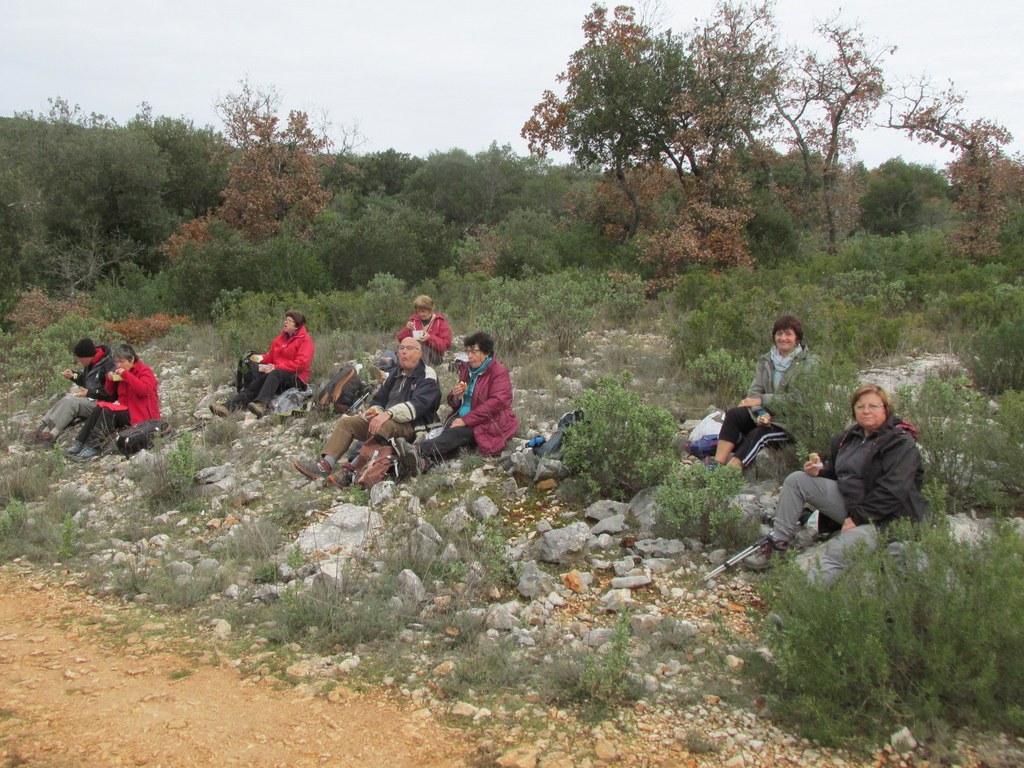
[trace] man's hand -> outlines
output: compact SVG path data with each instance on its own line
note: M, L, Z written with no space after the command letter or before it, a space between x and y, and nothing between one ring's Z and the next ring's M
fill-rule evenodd
M88 390L84 388L80 388L77 393L77 397L82 398L86 398L88 394Z
M376 435L380 428L389 421L393 417L388 411L382 411L370 420L368 426L369 435Z
M75 375L74 372L69 369L66 369L60 373L64 378L69 379L73 379Z
M842 527L841 532L845 532L854 529L857 525L852 517L847 517L844 521Z

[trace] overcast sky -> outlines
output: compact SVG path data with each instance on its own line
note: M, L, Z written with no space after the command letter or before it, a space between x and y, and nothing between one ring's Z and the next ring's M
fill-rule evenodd
M47 98L58 97L124 123L147 101L155 113L222 128L212 106L246 77L253 86L273 86L281 93L283 109L303 109L315 118L325 115L336 126L357 124L365 140L359 151L397 150L421 156L455 147L478 153L494 141L527 151L518 133L545 89L556 87L555 78L582 42L581 23L592 3L588 0L383 0L356 3L349 0L201 0L0 0L0 115L48 111ZM951 79L967 97L967 114L999 121L1015 135L1011 152L1024 152L1024 72L1019 53L1024 37L1024 14L1018 0L934 0L918 3L895 0L846 0L841 18L860 22L864 32L878 42L900 47L885 68L891 82L927 73L940 84ZM857 156L872 167L897 154L910 161L943 165L951 156L944 150L912 144L894 131L877 129L858 136ZM841 6L826 0L778 0L776 14L783 39L809 45L813 23ZM714 0L661 0L666 25L683 32L712 12Z

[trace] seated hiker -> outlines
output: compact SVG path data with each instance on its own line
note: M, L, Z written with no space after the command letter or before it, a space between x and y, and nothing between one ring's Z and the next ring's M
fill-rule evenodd
M463 364L459 372L459 381L448 395L448 403L452 409L440 434L414 445L396 439L400 465L406 473L418 473L454 455L460 448L474 446L485 455L498 455L518 429L518 419L512 409L512 388L508 369L494 358L494 339L486 333L478 332L465 338L464 344L468 362Z
M104 387L112 402L102 401L88 418L67 453L83 460L97 457L101 451L97 446L98 441L118 430L147 420L160 418L158 394L158 384L153 371L140 360L131 345L124 344L114 347L111 353L114 367L106 376Z
M351 483L352 477L351 467L339 463L354 441L373 438L384 440L400 437L411 443L437 425L437 412L440 402L440 389L435 371L423 362L421 344L408 336L398 346L398 367L391 371L372 399L370 407L363 414L342 416L325 445L320 459L307 462L294 461L293 465L300 473L312 479L325 479L332 484L343 487Z
M791 316L782 316L776 320L772 329L773 347L758 360L754 379L744 399L736 406L726 411L718 439L715 455L709 466L728 463L733 466L747 467L765 445L788 442L792 439L785 425L776 418L778 409L789 404L799 397L794 386L794 380L805 370L814 363L815 359L802 344L803 332L801 321Z
M62 431L77 419L86 419L96 410L98 401L113 400L104 387L105 378L114 365L109 346L104 345L96 346L90 338L83 338L76 343L72 350L74 356L82 367L82 371L76 373L69 369L64 370L61 375L79 386L78 390L66 395L51 407L42 418L40 426L31 434L30 440L45 445L53 445Z
M274 397L285 390L295 387L304 389L308 385L315 348L314 343L306 328L306 318L301 312L291 310L285 313L282 331L271 343L269 351L258 360L258 373L249 384L225 403L211 405L210 409L215 415L227 417L232 411L246 408L260 418L267 412Z
M832 458L825 463L813 453L802 470L791 473L784 482L776 509L773 532L766 538L760 553L747 560L748 567L765 568L773 554L787 551L806 504L814 507L840 531L827 545L824 555L808 574L812 580L829 584L848 567L846 553L861 543L872 548L877 547L878 533L895 520L905 518L918 523L926 513L926 503L921 493L923 471L914 428L894 415L892 402L886 392L876 385L863 385L851 397L851 412L855 423L832 441Z
M453 342L450 328L444 316L434 311L433 299L426 295L420 295L413 300L414 313L397 334L398 341L411 337L423 344L423 355L425 363L430 366L438 366Z

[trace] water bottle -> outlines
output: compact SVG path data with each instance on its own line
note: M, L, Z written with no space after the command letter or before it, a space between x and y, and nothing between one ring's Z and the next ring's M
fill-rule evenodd
M543 444L547 439L543 436L539 435L530 439L527 443L527 448L534 449Z

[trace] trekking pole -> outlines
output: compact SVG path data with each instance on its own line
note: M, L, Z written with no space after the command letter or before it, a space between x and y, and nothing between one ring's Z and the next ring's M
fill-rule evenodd
M727 570L741 563L759 551L765 543L763 539L736 554L714 569L703 577L704 581L708 582Z

